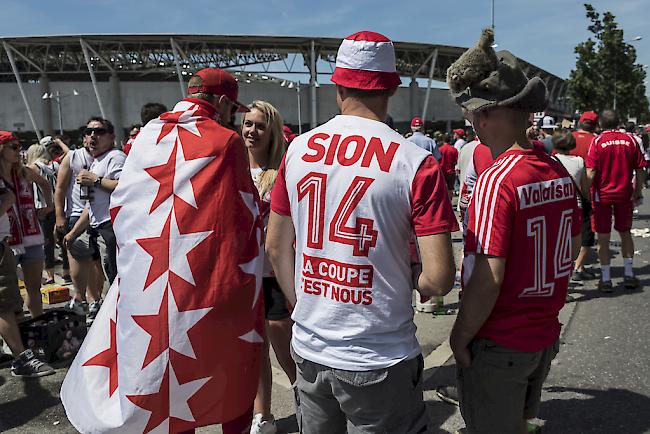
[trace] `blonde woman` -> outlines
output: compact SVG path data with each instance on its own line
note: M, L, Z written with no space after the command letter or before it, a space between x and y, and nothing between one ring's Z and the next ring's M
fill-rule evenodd
M50 183L36 172L28 167L22 165L19 144L15 142L10 142L2 145L0 149L0 180L4 187L12 191L16 198L15 203L7 212L11 227L11 235L8 241L23 272L26 291L25 302L33 318L43 313L40 289L44 262L44 237L38 220L54 210L53 205L52 189ZM36 211L32 183L36 184L43 193L44 207Z
M56 175L58 171L59 164L53 161L51 156L46 146L39 143L29 147L27 151L27 166L47 180L53 192L56 184ZM45 270L48 277L44 284L51 284L55 283L54 278L55 254L55 248L54 229L56 218L54 210L43 216L39 216L44 238ZM34 193L35 203L37 211L47 206L44 193L38 186L34 184Z
M265 300L266 330L265 348L262 352L261 370L257 394L254 404L254 417L250 434L272 434L276 432L275 421L271 412L272 375L269 354L269 343L273 346L277 359L292 384L296 381L296 368L290 354L291 326L290 312L285 298L274 276L270 263L266 259L264 272L263 287ZM245 113L242 125L242 136L248 152L251 174L262 202L261 212L267 225L270 208L270 193L275 181L280 164L287 147L283 132L283 121L278 111L269 102L255 101L249 105L250 112Z

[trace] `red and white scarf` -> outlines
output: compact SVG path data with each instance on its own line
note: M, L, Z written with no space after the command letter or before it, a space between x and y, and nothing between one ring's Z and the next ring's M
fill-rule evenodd
M12 178L13 186L10 187L13 191L16 197L16 204L6 212L10 220L11 235L7 243L16 251L21 254L25 246L29 246L43 244L43 237L34 203L33 189L30 183L18 174L15 168L12 172Z

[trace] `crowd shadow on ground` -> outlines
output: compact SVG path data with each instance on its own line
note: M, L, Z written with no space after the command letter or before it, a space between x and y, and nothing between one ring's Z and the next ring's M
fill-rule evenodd
M9 369L6 369L0 376L0 389L10 387L15 398L11 400L0 401L0 432L19 427L28 424L39 417L43 412L53 407L61 405L61 402L57 394L52 394L47 385L42 383L51 381L51 377L31 378L19 378L11 376ZM72 359L61 361L51 364L57 371L62 370L67 370L72 362ZM0 364L0 368L9 368L11 363Z
M544 434L587 433L608 433L643 434L650 431L650 397L624 389L612 389L602 390L562 387L549 387L544 390L551 394L569 393L574 396L567 399L553 398L543 401L540 408L539 418L545 420L543 430Z
M50 391L41 384L42 379L35 378L17 380L22 383L22 393L17 393L21 397L5 402L0 402L0 432L19 427L29 423L38 417L46 409L59 405L60 401L58 397L52 395ZM0 387L8 387L4 377L0 377Z

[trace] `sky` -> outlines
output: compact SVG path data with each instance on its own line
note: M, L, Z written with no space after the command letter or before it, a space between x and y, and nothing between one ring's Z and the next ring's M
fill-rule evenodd
M359 0L354 1L242 0L235 1L219 0L82 0L2 0L3 23L0 34L6 36L54 35L106 33L157 33L310 36L343 37L360 30L373 30L384 34L397 41L430 43L469 47L474 44L482 28L490 25L492 0L412 0L403 2ZM575 63L574 46L589 36L583 1L569 0L495 0L495 34L499 49L506 49L523 59L563 78L567 78ZM624 30L626 41L640 35L644 39L633 43L637 49L639 64L650 64L650 27L648 23L648 8L650 0L593 0L592 4L599 11L611 10Z

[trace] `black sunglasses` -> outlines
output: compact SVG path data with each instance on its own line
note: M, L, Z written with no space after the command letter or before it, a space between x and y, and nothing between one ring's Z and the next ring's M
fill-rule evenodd
M92 133L95 133L95 135L103 135L109 132L106 128L85 128L83 132L84 135L87 136L92 135Z

